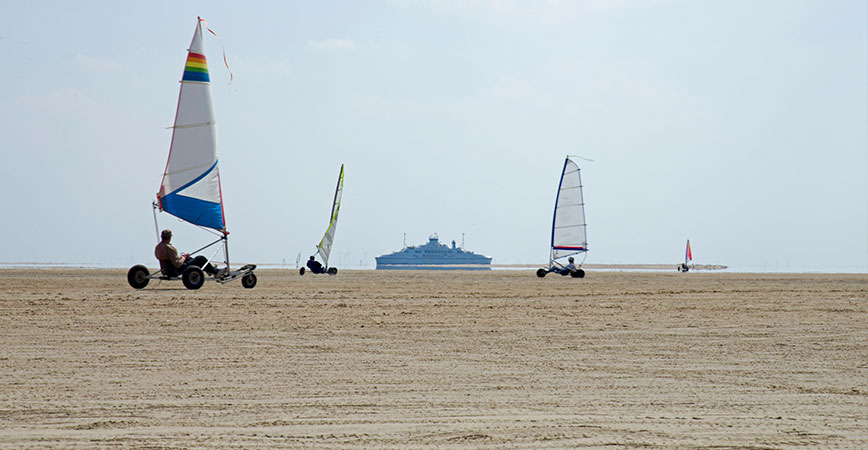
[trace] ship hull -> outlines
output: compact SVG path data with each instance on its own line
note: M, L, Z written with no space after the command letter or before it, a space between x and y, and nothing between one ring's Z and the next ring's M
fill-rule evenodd
M482 271L491 270L490 265L417 265L383 264L377 263L376 270L475 270L473 271L482 270Z

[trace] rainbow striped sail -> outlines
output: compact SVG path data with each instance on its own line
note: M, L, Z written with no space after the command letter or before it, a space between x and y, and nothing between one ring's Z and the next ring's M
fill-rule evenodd
M206 58L204 55L190 51L188 55L182 80L185 81L191 81L210 82L208 71Z
M157 197L160 210L194 224L228 233L225 223L216 148L216 128L210 88L210 81L202 40L202 19L199 19L190 45L182 79L169 156L160 189Z

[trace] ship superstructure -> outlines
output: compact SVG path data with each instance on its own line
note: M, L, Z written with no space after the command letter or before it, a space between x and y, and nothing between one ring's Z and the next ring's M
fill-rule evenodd
M376 269L381 270L490 270L491 257L474 253L457 246L453 239L451 246L439 243L439 236L435 234L430 236L428 242L419 246L406 246L400 251L376 257Z

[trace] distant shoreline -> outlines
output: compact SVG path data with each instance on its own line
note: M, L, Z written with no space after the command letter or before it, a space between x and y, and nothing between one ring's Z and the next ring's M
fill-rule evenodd
M782 269L772 268L749 267L703 264L691 265L690 273L697 272L701 273L716 271L730 273L811 274L819 273L828 274L863 274L868 273L868 268L856 267L821 268L816 267L808 268L798 268L786 267ZM77 263L67 262L63 263L27 262L0 262L0 270L19 270L24 269L47 270L120 270L127 271L134 263L128 265L88 263ZM585 264L581 266L587 271L597 271L604 272L608 271L665 272L676 272L678 263L672 264ZM547 263L528 263L526 264L490 264L491 271L511 271L526 270L534 272L539 268L547 266ZM257 265L257 270L286 270L297 271L298 267L294 264L268 263L252 262ZM343 271L375 271L375 266L336 266ZM239 267L249 262L242 261L233 263L233 267ZM153 269L157 269L156 264L148 264Z
M120 266L116 264L76 263L15 262L0 262L0 270L9 269L28 269L26 268L51 270L62 269L99 270L125 270L132 266ZM587 270L608 271L676 271L678 264L585 264L580 266ZM484 267L495 271L502 270L534 270L548 265L544 263L527 263L525 264L493 264ZM282 264L256 263L260 270L298 270L294 264ZM724 265L691 265L691 271L713 271L730 269ZM341 269L363 271L376 270L375 265L363 267L355 266L348 266ZM817 271L797 271L791 273L812 273ZM237 266L245 264L243 261L232 265ZM478 265L467 269L479 269ZM862 273L860 272L840 272L844 273ZM157 268L155 263L153 268Z
M655 271L660 270L675 270L679 264L583 264L581 267L592 270L651 270ZM544 263L542 264L491 264L492 269L511 269L536 268L548 265ZM728 266L722 265L691 265L691 270L723 270L728 268Z
M85 269L125 269L129 267L111 264L107 265L90 263L56 263L34 262L0 262L0 269L8 268ZM648 270L652 271L667 270L675 270L679 264L584 264L580 267L591 270ZM508 270L531 269L547 266L547 263L527 263L525 264L493 264L489 266L471 265L468 269L490 268L494 270ZM265 263L256 265L263 269L295 269L294 265L277 263L273 264ZM698 265L691 265L691 270L723 270L729 267L724 265ZM347 267L347 270L375 270L375 267ZM234 266L239 266L245 263L235 263Z

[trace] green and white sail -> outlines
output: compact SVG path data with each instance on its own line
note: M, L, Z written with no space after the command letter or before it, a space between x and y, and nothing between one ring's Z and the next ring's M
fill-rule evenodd
M342 163L339 175L331 213L329 225L321 241L317 246L318 252L323 261L325 267L328 267L328 261L335 235L337 221L339 213L343 188L344 172L344 167Z

